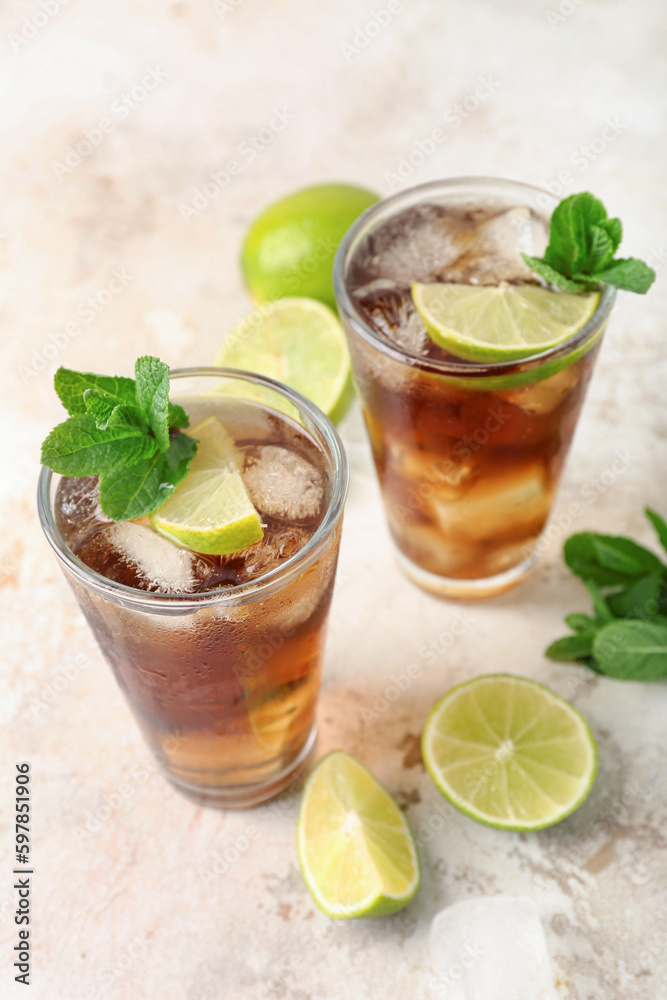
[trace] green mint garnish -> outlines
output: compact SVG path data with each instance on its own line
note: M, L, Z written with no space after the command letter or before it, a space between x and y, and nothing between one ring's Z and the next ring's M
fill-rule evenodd
M138 359L135 366L136 379L76 372L62 367L56 372L54 383L56 391L70 416L50 433L42 444L41 462L61 475L78 477L95 475L100 477L100 503L105 514L115 521L138 518L157 510L185 476L197 448L197 441L179 431L190 423L183 408L169 402L169 367L155 357L145 356Z
M649 681L667 677L667 565L647 549L628 538L581 532L569 538L564 545L565 560L570 569L583 580L593 600L594 615L572 614L564 619L574 634L550 644L545 655L554 660L577 661L604 675L628 680ZM657 512L647 509L646 514L654 527L663 548L667 551L667 523Z
M561 201L554 211L551 220L549 242L543 258L521 255L530 268L548 283L569 292L596 291L602 283L645 295L655 278L655 270L636 258L613 259L622 239L622 224L618 218L608 218L604 205L589 192L580 192Z
M173 438L168 449L163 453L159 452L140 462L104 472L100 477L100 503L105 513L115 521L138 518L159 508L187 473L190 462L197 450L197 442L186 434L178 433Z

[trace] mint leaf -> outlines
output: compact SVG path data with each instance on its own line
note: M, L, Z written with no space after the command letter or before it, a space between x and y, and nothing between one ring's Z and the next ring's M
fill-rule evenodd
M596 277L601 281L621 289L641 294L646 294L656 277L655 271L642 261L634 258L614 260L609 266L597 273Z
M590 263L589 268L592 273L598 272L604 268L612 261L615 251L615 247L609 234L600 226L594 224L591 228L591 242L589 256Z
M606 219L608 214L601 202L588 192L582 192L571 196L560 202L554 211L551 221L549 243L545 251L544 260L567 279L577 272L591 274L590 262L592 257L593 241L592 227Z
M554 641L549 645L544 654L550 659L564 661L577 661L592 655L595 632L583 632Z
M558 204L552 215L548 245L542 259L522 254L524 261L549 284L574 293L598 288L601 283L644 294L655 279L655 272L648 265L634 258L613 260L622 238L622 226L619 218L608 218L604 204L588 192L580 192L565 199Z
M176 430L189 426L189 418L182 407L169 402L169 367L157 358L145 356L138 359L135 368L137 379L97 375L59 368L54 379L55 389L71 417L50 431L42 446L42 463L64 476L99 476L102 509L115 521L138 517L157 509L186 474L190 462L197 449L197 442L184 434L176 433L170 438L170 427Z
M57 394L70 416L87 413L84 394L87 389L99 389L117 398L118 403L123 402L136 404L135 380L129 378L98 375L91 373L81 373L61 367L56 371L54 378L54 384Z
M613 622L602 628L595 638L593 646L593 654L601 671L609 676L625 680L650 681L667 677L667 622L626 620Z
M605 231L609 236L612 242L614 251L615 253L622 240L622 225L619 218L607 218L598 223L599 227Z
M607 602L612 613L617 618L639 618L644 619L657 613L659 596L662 586L663 572L659 571L642 577L621 590L609 596Z
M602 624L613 620L613 616L605 598L602 594L597 583L590 579L586 579L584 583L592 597L594 609L597 617Z
M600 228L598 224L606 220L607 213L603 203L588 192L581 192L571 196L564 201L569 204L569 217L577 250L576 256L572 259L571 274L577 272L591 274L595 272L594 259L595 231ZM548 260L548 247L545 254Z
M188 427L190 422L187 414L181 406L170 402L168 408L168 423L170 428L176 428L180 429Z
M86 410L89 413L94 417L97 427L104 430L108 425L109 419L114 410L118 407L118 398L97 388L89 388L84 391L83 398Z
M584 614L578 613L574 613L565 617L565 622L574 632L582 632L595 631L599 628L601 623L596 619Z
M132 427L143 434L148 434L148 425L144 413L138 405L133 405L127 404L117 406L110 415L108 423L109 427L125 428L130 430Z
M657 513L649 508L645 508L645 512L651 523L657 532L659 540L663 548L667 551L667 522Z
M159 450L164 453L170 446L168 413L169 395L169 369L167 365L155 357L143 356L138 359L135 365L136 387L136 398L145 415L158 443Z
M662 571L663 565L653 553L629 539L621 537L594 535L592 537L594 551L600 565L614 571L621 577L630 578L639 576L648 571Z
M157 449L157 441L137 428L117 427L98 428L92 413L71 417L56 427L43 442L41 456L42 463L62 475L79 477L100 474L119 465L132 464L153 454Z
M564 546L564 556L566 564L574 573L585 581L591 580L602 586L610 586L626 584L641 576L662 570L663 565L653 553L629 539L624 537L608 536L585 532L576 534L567 539Z
M163 453L158 452L134 464L105 472L100 478L100 503L104 513L115 521L120 521L142 517L154 511L163 503L185 476L197 448L197 442L187 435L178 432L172 437L168 450Z
M575 293L586 290L588 279L584 282L577 280L572 280L564 276L542 258L532 257L522 252L521 256L529 267L550 285L554 285L560 288L564 291Z

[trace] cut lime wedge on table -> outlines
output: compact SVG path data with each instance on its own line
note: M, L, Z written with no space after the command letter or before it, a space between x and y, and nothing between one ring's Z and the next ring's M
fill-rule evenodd
M534 285L510 285L503 281L497 286L478 286L463 284L413 284L412 289L413 302L433 340L454 356L479 363L521 359L557 346L564 342L585 325L594 313L599 300L599 293L575 294L556 292Z
M335 422L339 421L347 410L353 394L350 362L343 329L332 311L316 300L301 298L285 298L256 309L234 327L221 346L214 363L218 365L244 369L273 378L297 390L311 400Z
M500 674L483 676L453 688L436 704L429 716L422 735L422 753L427 768L440 792L463 812L482 823L511 830L536 830L559 822L580 806L589 794L596 776L598 756L595 741L583 716L566 701L541 684L521 677Z
M181 546L206 554L228 554L240 551L263 538L263 530L258 514L249 496L240 473L241 459L231 436L217 418L210 417L188 430L188 434L198 440L198 447L187 474L171 496L149 517L155 530Z
M381 915L397 911L411 900L419 888L421 875L416 845L406 818L393 798L365 767L344 751L334 751L322 759L311 775L303 794L297 830L299 858L303 876L318 906L330 917L343 918Z

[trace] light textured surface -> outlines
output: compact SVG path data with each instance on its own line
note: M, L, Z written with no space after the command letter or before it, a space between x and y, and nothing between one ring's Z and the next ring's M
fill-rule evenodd
M325 179L355 181L389 194L400 168L406 185L446 175L493 174L545 184L568 172L562 193L592 188L625 223L624 253L651 259L659 282L646 300L625 295L614 313L555 513L564 532L588 528L628 533L653 545L642 506L666 510L664 317L667 214L664 179L666 63L665 3L588 0L393 0L391 18L385 3L230 0L167 3L162 0L81 0L7 3L2 6L0 274L4 427L1 536L3 668L0 677L2 759L0 996L27 995L11 982L13 892L7 808L14 760L29 759L34 773L33 997L46 1000L406 999L444 996L427 957L429 922L448 903L488 894L528 895L539 906L561 1000L666 1000L666 908L665 685L618 684L542 658L546 643L562 633L562 615L587 604L583 588L564 571L555 543L528 585L488 605L463 608L428 598L403 579L393 562L358 412L343 427L353 473L320 709L320 752L338 745L359 756L400 799L419 837L426 878L418 898L397 917L335 924L317 912L299 876L295 848L296 798L240 815L197 809L162 781L40 533L34 501L39 441L62 414L50 384L56 364L130 375L137 352L155 353L174 366L210 362L223 335L249 308L236 261L242 234L258 208L296 187ZM533 835L506 834L482 827L446 807L420 765L417 737L432 702L451 684L490 670L515 671L547 682L586 713L599 741L602 768L589 802L561 826ZM114 126L79 163L70 153L104 118ZM399 696L393 680L413 663L422 669ZM446 140L418 162L433 128L442 128ZM153 69L154 90L131 93ZM243 166L228 182L223 171L231 159ZM573 501L584 509L574 523L566 523ZM210 192L191 214L196 189Z

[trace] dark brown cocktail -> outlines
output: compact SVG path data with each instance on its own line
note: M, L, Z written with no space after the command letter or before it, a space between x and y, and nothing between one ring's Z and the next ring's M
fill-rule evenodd
M519 582L532 567L577 422L615 292L605 288L594 316L571 340L556 349L519 361L482 364L451 356L430 337L413 303L411 287L415 282L489 285L535 283L535 279L519 253L540 254L547 242L549 222L539 208L541 193L524 185L482 179L434 183L395 196L369 210L350 231L340 249L335 272L338 301L353 360L353 367L391 532L401 564L411 578L430 591L446 596L475 598L495 594Z
M315 739L314 721L327 616L333 588L347 478L345 457L332 425L302 398L258 378L250 380L205 370L201 374L175 373L171 395L188 413L191 425L215 415L233 439L242 464L243 478L263 525L263 539L230 556L209 556L182 548L155 532L147 519L111 523L100 510L96 478L53 477L44 469L41 496L42 521L83 611L150 744L176 785L205 801L230 806L251 805L279 792L306 761ZM250 399L238 396L239 385Z

